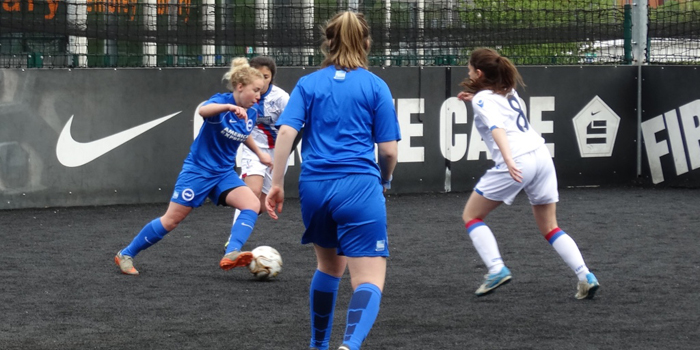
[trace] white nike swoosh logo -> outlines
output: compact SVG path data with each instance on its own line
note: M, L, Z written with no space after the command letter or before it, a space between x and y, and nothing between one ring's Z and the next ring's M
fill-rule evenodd
M252 229L253 229L253 226L250 225L245 223L241 223L242 226L248 227Z
M86 164L105 154L145 132L182 112L180 111L170 115L154 120L101 139L84 143L75 141L71 134L71 128L73 116L67 122L59 136L56 147L56 154L58 159L61 164L67 167L78 167Z

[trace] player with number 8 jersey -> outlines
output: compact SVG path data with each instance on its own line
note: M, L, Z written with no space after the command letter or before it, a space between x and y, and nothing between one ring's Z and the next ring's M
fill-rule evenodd
M521 76L511 61L491 49L483 48L472 51L469 62L468 77L461 85L466 89L458 94L459 99L472 103L475 115L475 126L487 146L496 165L482 176L476 185L464 209L462 217L469 236L476 250L488 269L484 282L474 293L478 296L485 296L512 279L511 272L504 264L494 235L484 221L487 215L502 203L510 205L521 190L525 191L532 206L534 217L540 232L577 276L579 281L575 298L580 299L592 299L599 287L597 279L589 270L574 240L559 227L556 218L556 203L559 199L555 167L551 156L544 143L544 139L530 126L526 117L524 105L515 89L519 85L524 86Z
M504 129L509 142L512 157L516 158L521 155L536 150L544 144L544 140L529 124L522 108L521 100L516 90L512 89L505 96L496 93L491 90L482 90L477 93L472 100L475 116L475 125L491 153L493 161L498 165L504 163L503 157L494 139L491 131L495 128Z

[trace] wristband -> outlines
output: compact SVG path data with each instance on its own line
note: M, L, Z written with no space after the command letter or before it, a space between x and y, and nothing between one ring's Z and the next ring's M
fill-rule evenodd
M393 179L393 175L392 173L389 180L382 180L381 182L382 186L386 189L391 189L391 183Z

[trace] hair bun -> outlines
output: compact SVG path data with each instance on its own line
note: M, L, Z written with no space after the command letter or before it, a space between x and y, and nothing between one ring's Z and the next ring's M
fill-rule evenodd
M242 68L249 67L249 64L247 58L243 57L238 57L233 59L231 64L232 66L237 68L240 67Z

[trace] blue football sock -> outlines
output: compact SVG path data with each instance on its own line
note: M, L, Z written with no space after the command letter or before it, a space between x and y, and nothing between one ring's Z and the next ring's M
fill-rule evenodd
M162 239L168 232L162 225L160 218L157 218L145 225L139 233L126 248L120 252L124 255L134 257L141 251L148 248Z
M328 349L330 340L335 306L339 284L341 279L327 274L318 270L317 269L311 282L309 298L311 309L311 340L310 347L322 350Z
M225 254L227 254L233 251L240 251L242 247L246 242L250 236L254 227L258 217L258 213L252 210L245 209L247 210L241 210L239 215L231 228L231 232L228 245Z
M378 315L382 292L375 284L365 283L357 287L350 301L347 316L347 322L343 344L349 346L351 350L358 350L371 329Z

